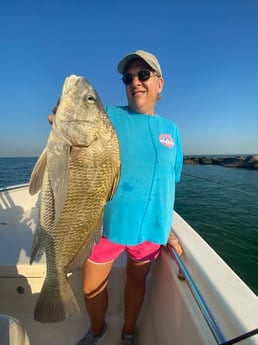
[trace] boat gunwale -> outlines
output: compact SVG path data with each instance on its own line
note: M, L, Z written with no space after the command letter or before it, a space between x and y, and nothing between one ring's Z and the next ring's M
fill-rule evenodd
M20 184L9 186L4 187L0 187L0 193L3 192L15 190L19 190L21 189L29 186L29 183L23 183L25 184Z

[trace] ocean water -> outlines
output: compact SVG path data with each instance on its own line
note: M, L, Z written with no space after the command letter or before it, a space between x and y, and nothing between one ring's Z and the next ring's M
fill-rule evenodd
M26 157L24 158L20 157L18 158L0 158L0 188L17 185L18 184L26 183L29 181L30 175L35 164L37 160L37 157Z
M176 196L175 209L207 242L228 264L245 282L257 295L258 293L258 171L252 170L228 168L222 167L215 165L184 165L181 180L177 185L176 190ZM30 157L28 158L0 158L0 188L28 182L32 170L37 159L36 157Z
M258 171L245 169L227 168L215 165L184 165L181 182L177 185L175 209L206 241L227 263L257 295L258 293Z

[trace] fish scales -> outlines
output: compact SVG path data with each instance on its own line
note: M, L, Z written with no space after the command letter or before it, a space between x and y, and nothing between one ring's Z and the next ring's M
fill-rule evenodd
M97 94L87 80L81 77L71 76L66 79L53 126L45 149L35 166L31 177L29 189L32 195L41 188L40 228L35 237L32 252L31 262L41 247L45 250L47 265L47 275L34 311L34 319L41 322L56 322L80 316L80 311L67 278L67 272L72 271L80 267L91 252L93 244L99 240L102 232L102 220L104 207L107 201L111 199L116 189L120 175L120 158L118 138Z

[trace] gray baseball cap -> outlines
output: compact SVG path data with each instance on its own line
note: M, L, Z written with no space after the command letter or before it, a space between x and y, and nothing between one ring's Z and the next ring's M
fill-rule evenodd
M156 57L152 54L143 50L138 50L133 53L131 53L125 56L119 63L117 67L119 73L124 74L126 71L128 65L131 61L135 59L140 58L146 62L155 72L157 72L160 77L162 77L162 73L160 65Z

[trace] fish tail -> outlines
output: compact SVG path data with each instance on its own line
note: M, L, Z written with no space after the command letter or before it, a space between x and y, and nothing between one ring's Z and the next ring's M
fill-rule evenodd
M58 322L62 321L67 318L71 318L71 319L80 317L81 315L79 306L67 279L63 284L52 284L47 281L45 281L37 302L34 311L34 318L35 320L43 323Z

